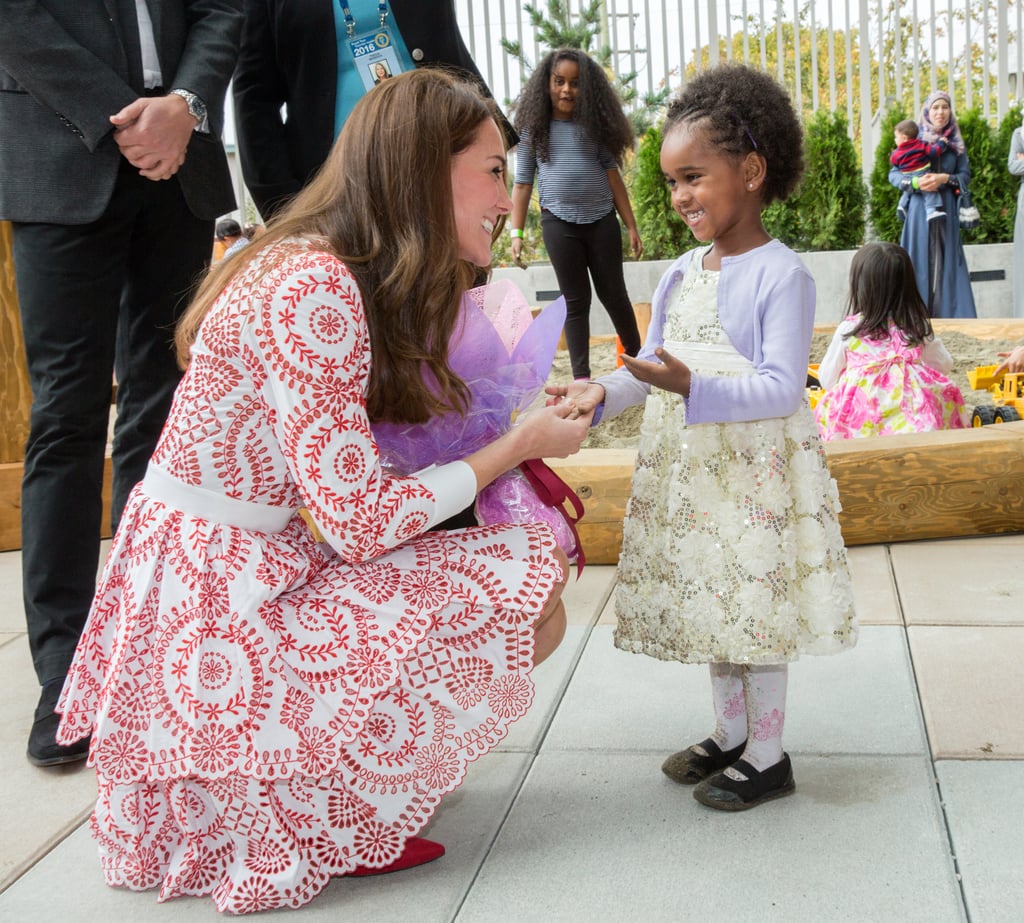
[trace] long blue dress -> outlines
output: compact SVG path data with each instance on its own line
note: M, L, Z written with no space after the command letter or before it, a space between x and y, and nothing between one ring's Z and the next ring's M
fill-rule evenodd
M948 183L939 190L947 216L927 222L923 195L910 195L907 218L899 242L908 252L914 265L918 288L931 316L937 318L973 318L977 316L960 232L957 199ZM941 154L936 172L947 173L965 188L969 185L970 169L966 153L959 154L949 150ZM897 168L889 172L889 182L898 188L903 177Z

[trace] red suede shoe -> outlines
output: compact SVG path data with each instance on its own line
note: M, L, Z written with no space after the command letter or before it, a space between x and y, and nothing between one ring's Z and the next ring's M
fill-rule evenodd
M445 848L442 844L419 837L412 837L407 840L403 851L398 858L389 864L380 868L372 868L364 866L358 866L351 872L346 874L351 877L362 877L380 875L400 871L427 863L436 860L445 854Z

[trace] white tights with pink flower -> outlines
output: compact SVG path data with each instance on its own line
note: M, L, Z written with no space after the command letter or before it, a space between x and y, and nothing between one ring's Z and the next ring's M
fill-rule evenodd
M742 758L756 769L762 771L779 762L783 756L782 742L788 674L788 664L754 666L721 662L710 664L712 696L716 720L716 727L711 737L723 752L737 747L746 739L746 746Z

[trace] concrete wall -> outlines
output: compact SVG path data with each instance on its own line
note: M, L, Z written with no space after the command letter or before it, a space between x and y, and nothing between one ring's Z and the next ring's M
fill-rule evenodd
M968 245L965 249L979 318L1012 318L1012 244ZM850 262L856 250L812 252L800 254L815 279L817 292L816 322L824 324L837 322L844 315ZM511 279L522 289L530 303L542 305L557 297L558 285L550 263L536 263L525 270L514 268L496 268L492 277ZM651 301L656 285L672 261L625 262L626 284L633 302ZM606 313L598 307L595 296L595 304L591 314L592 335L613 334L614 330Z

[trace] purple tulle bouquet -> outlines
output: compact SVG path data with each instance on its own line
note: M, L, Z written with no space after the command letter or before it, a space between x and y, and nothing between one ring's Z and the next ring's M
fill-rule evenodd
M465 381L470 391L470 406L465 414L451 412L422 424L374 423L373 431L384 467L399 475L409 475L430 466L458 460L488 444L512 427L516 417L536 399L547 381L566 313L564 297L550 303L534 318L523 294L513 283L503 280L470 290L463 296L459 318L449 345L449 366ZM534 460L505 473L478 493L475 509L476 519L483 525L507 522L548 522L559 544L572 558L578 554L578 542L571 523L583 512L578 497L540 461ZM568 499L578 515L573 519L561 503Z

